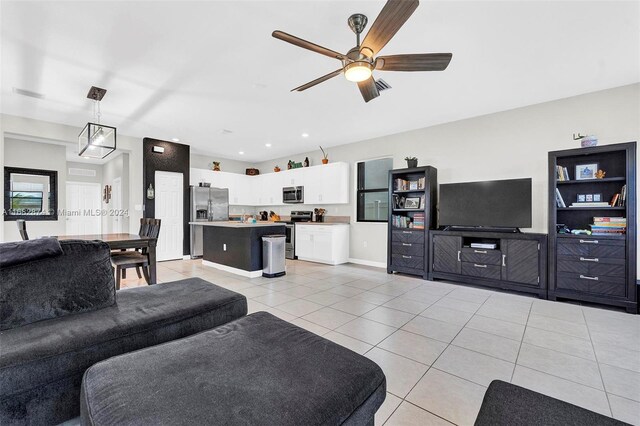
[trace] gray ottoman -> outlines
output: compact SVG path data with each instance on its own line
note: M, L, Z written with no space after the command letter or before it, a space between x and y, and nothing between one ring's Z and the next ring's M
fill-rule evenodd
M258 312L209 331L189 337L109 359L89 368L82 379L81 418L84 425L337 425L373 425L375 413L386 397L386 380L381 368L367 358L265 312Z

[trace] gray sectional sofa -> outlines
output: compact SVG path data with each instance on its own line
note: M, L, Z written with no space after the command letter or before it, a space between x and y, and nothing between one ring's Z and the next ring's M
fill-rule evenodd
M108 246L101 241L60 241L47 239L0 244L0 425L24 424L43 425L60 423L80 415L80 388L83 374L92 365L108 358L177 339L220 326L247 314L246 297L196 278L116 292Z

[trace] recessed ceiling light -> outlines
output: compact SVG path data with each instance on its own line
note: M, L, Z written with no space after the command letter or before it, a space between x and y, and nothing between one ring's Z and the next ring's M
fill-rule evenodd
M270 147L273 145L270 143L266 143L265 145L266 147Z
M240 155L244 155L244 152L243 151L239 151L239 152Z
M179 138L175 138L175 137L171 139L173 142L179 142L180 140Z
M307 133L302 133L301 137L302 136L304 138L308 138L309 136L309 134Z

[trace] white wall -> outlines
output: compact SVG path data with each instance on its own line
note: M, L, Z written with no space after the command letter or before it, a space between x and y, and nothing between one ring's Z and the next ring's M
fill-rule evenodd
M351 163L352 172L356 162L367 159L389 156L394 158L394 168L406 167L405 156L417 156L421 165L430 165L438 168L438 184L456 182L531 177L533 181L533 227L527 231L547 233L547 164L549 151L579 147L579 141L572 141L572 134L576 132L595 134L601 145L640 140L640 84L626 86L464 120L335 147L328 149L330 161L346 161ZM355 223L355 196L349 205L329 206L329 215L350 215L352 219L350 257L381 264L386 262L386 224ZM300 161L308 155L312 165L321 163L321 151L317 150L257 164L260 170L272 170L273 166L285 164L289 158ZM291 208L277 208L281 214L303 206L295 206ZM355 191L353 172L349 186Z
M57 195L58 211L64 209L66 201L66 150L64 146L58 145L34 142L12 138L4 138L4 154L5 166L57 171ZM56 221L28 221L27 228L30 238L46 235L55 235L64 234L66 225L64 216L60 215ZM21 240L15 221L3 221L4 237L7 241Z
M212 170L212 161L216 161L220 162L221 171L232 173L245 174L247 168L254 167L251 163L229 159L198 154L190 153L190 167L192 168L207 169Z
M66 144L77 144L77 137L81 130L81 127L70 126L4 114L0 114L0 149L5 157L4 161L0 162L0 166L4 166L6 162L6 140L18 137L47 139ZM118 150L129 154L128 165L129 176L127 188L132 188L128 195L129 215L129 228L137 231L142 213L141 207L143 202L142 157L142 139L118 134L117 141ZM0 236L2 241L10 241L19 239L17 232L13 232L16 224L12 222L6 222L3 227L4 235ZM35 237L39 234L31 231L31 224L36 222L29 222L30 235ZM60 179L60 185L66 184L66 170L64 180ZM41 235L52 235L51 231L41 232ZM37 157L41 156L35 150L31 155ZM64 206L64 202L59 202L59 206ZM37 144L42 147L48 144ZM123 179L123 188L126 183ZM11 234L7 233L10 227Z
M129 175L129 154L123 153L112 159L103 165L103 174L101 183L102 189L106 185L113 186L114 179L120 178L122 187L122 209L125 210L129 209L129 198L130 194ZM106 233L110 233L114 232L114 217L110 214L113 209L113 200L106 204L103 199L102 208L107 211L107 215L102 217L102 231ZM122 228L123 233L129 232L129 229L134 230L136 234L140 226L129 228L129 221L123 221Z

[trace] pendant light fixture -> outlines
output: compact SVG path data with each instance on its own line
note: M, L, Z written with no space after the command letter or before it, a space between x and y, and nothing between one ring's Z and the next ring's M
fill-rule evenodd
M92 86L86 98L94 101L94 122L88 122L78 137L79 149L79 156L86 158L102 159L112 153L116 148L116 128L101 124L100 102L106 93L106 89L104 89Z

